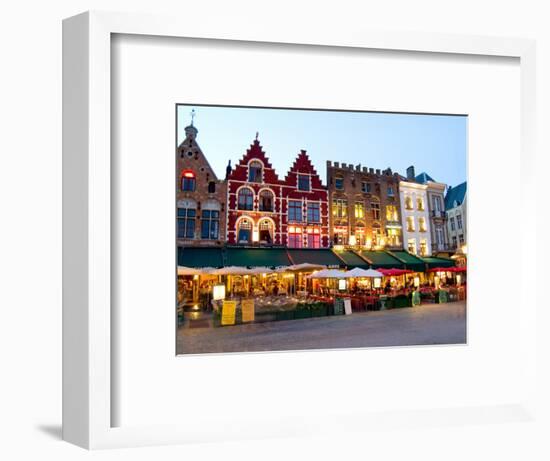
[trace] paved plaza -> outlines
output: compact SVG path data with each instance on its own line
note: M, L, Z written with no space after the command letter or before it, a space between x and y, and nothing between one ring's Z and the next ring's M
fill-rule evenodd
M466 303L462 301L444 304L430 304L409 308L357 313L347 316L336 316L211 328L193 328L179 327L177 335L177 354L184 354L295 350L417 345L452 344L466 344Z

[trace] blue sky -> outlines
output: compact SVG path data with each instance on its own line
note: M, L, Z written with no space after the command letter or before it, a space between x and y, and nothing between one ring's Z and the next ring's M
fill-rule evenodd
M178 144L185 138L184 127L190 124L190 111L195 108L194 126L198 129L197 141L219 178L224 178L227 161L231 159L233 166L242 157L259 131L259 141L280 178L284 177L301 148L307 151L322 180L326 184L326 160L330 160L382 169L389 167L405 176L407 166L414 165L417 174L425 171L438 181L454 186L466 180L467 117L462 116L370 113L366 112L350 112L220 107L180 105L178 109Z

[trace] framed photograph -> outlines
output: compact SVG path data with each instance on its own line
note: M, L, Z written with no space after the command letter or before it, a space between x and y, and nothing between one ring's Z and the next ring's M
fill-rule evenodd
M102 448L315 434L342 434L350 430L511 421L534 417L536 295L529 285L536 262L531 246L536 230L525 220L513 218L512 209L528 215L537 212L537 197L529 192L529 176L534 167L534 44L530 40L345 29L282 30L268 24L259 31L220 22L182 25L175 19L140 15L92 12L63 21L63 438L85 448ZM513 174L517 186L503 197L496 183ZM504 220L515 232L498 231Z

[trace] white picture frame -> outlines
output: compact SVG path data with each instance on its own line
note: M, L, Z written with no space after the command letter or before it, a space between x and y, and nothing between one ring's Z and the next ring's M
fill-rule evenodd
M219 22L188 22L183 29L180 19L124 13L88 12L65 20L63 24L63 439L88 449L182 443L205 440L220 440L309 433L318 428L302 426L298 420L250 422L249 426L230 428L213 427L207 438L194 431L191 424L111 427L112 376L119 364L111 362L111 268L111 212L110 207L111 175L111 137L110 128L111 106L111 38L113 34L131 34L145 36L200 38L321 46L513 57L519 58L521 73L521 204L524 214L536 213L536 201L527 192L531 172L536 170L534 137L535 115L535 44L532 40L523 39L364 30L359 31L336 27L330 31L314 27L289 30L264 24L244 30L235 25ZM365 431L378 422L392 427L392 415L399 415L399 427L432 424L434 420L450 424L483 421L520 420L535 414L536 402L531 392L519 401L509 405L452 409L430 409L420 412L390 410L375 417L358 413L337 422L344 429L360 422ZM523 329L531 339L520 344L526 365L523 378L526 388L535 386L535 311L537 307L534 293L527 293L521 301ZM522 225L520 268L536 268L535 252L527 251L536 234L536 228Z

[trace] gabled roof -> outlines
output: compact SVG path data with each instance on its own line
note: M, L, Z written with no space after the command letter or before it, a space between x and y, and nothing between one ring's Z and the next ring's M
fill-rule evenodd
M249 162L252 160L260 160L263 164L265 169L271 170L271 177L269 182L279 182L278 176L276 172L273 168L266 154L263 150L258 139L255 139L246 152L243 157L239 160L238 164L234 166L233 170L228 179L236 179L235 174L238 167L247 167Z
M303 173L308 174L312 176L312 187L320 188L323 187L321 179L313 165L306 151L302 149L293 163L286 176L285 181L289 184L291 174L296 173Z
M455 207L454 203L456 201L458 205L462 204L465 200L467 188L467 182L464 182L454 187L449 187L449 188L445 197L445 209L447 210L451 209Z
M415 179L418 183L425 184L429 181L434 182L436 182L430 175L425 172L423 172L421 173L415 177Z

